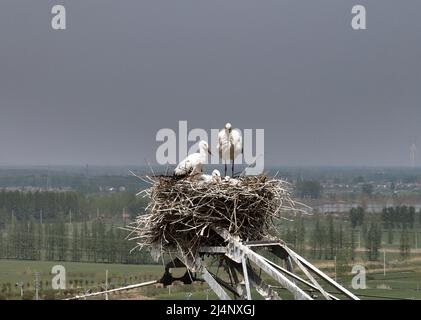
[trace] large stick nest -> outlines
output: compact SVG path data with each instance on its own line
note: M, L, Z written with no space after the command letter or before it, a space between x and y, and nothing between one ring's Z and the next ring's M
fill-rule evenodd
M149 247L162 251L177 250L194 255L199 246L223 245L223 240L213 232L212 228L218 227L228 230L232 236L237 236L244 241L261 240L273 232L276 219L282 218L283 212L294 210L295 205L290 195L288 182L274 178L270 178L265 175L244 176L234 180L209 183L193 178L178 178L171 176L162 176L149 178L151 187L141 192L151 199L144 215L139 215L129 228L132 232L132 239L138 242L137 248Z

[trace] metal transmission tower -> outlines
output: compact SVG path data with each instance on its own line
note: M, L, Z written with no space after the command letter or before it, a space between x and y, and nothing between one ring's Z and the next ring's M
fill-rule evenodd
M410 164L412 168L414 168L416 164L417 148L414 142L410 147Z
M84 297L105 294L118 291L127 290L160 283L166 286L170 285L175 281L181 281L185 284L190 284L195 281L206 281L214 293L222 300L252 300L252 287L266 300L281 300L284 292L289 292L288 297L299 300L312 300L317 299L338 300L342 298L357 300L360 299L288 247L282 241L275 239L268 239L260 241L242 241L223 229L213 229L215 233L225 241L226 246L214 246L200 247L195 257L185 255L179 251L170 253L176 258L167 264L162 278L158 281L152 281L111 290L78 296L69 299L79 299ZM179 267L186 267L187 271L182 277L174 278L171 273L171 269ZM218 269L223 268L226 274L219 276L214 267L205 265L208 260L219 262ZM262 276L263 271L271 280L271 284L265 281ZM275 261L282 260L285 266L280 266Z
M230 235L228 231L221 229L215 229L216 233L224 239L227 244L226 246L203 247L199 248L199 257L192 258L177 254L177 259L183 263L191 273L200 273L217 296L223 300L242 299L251 300L251 289L255 288L260 295L267 300L281 300L280 296L276 289L282 289L288 291L295 300L312 300L319 297L331 300L339 300L339 296L355 300L360 300L353 294L285 245L282 241L274 239L244 242ZM205 266L203 257L207 255L217 258L220 266L224 267L228 274L228 279L224 279L211 271ZM272 255L276 258L284 261L285 267L280 266L267 257L267 253ZM279 285L271 285L265 282L261 275L262 271ZM324 288L322 284L329 287L335 294ZM300 273L294 273L294 266ZM265 251L265 255L260 254L259 251ZM307 279L302 277L302 273Z

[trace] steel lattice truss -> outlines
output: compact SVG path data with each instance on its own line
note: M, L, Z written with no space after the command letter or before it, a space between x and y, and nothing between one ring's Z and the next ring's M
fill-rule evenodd
M176 258L167 264L164 276L158 281L152 281L100 292L77 296L69 299L77 299L114 292L142 287L159 283L170 286L175 280L180 280L187 284L197 280L197 274L201 275L202 279L206 281L215 294L222 300L242 299L252 300L252 287L266 300L282 300L276 289L285 289L297 300L313 300L317 298L323 298L329 300L338 300L342 297L355 300L360 300L355 295L332 279L305 259L289 248L280 240L268 240L244 242L237 238L231 236L225 229L214 229L225 241L227 246L201 247L197 256L193 258L184 256L181 252L174 252ZM229 281L210 271L204 262L205 255L217 259L227 272ZM262 250L268 252L284 261L285 268L258 253ZM179 267L187 267L187 272L182 278L173 278L170 269ZM262 273L263 272L278 285L270 285L263 280ZM328 291L324 286L334 289L335 293Z
M251 300L251 288L255 288L262 297L268 300L277 300L282 299L274 289L279 287L288 290L296 300L313 300L319 294L324 298L330 300L338 300L340 299L322 287L321 281L334 289L338 295L355 300L360 300L355 295L332 279L309 262L289 248L282 241L276 240L244 242L231 236L226 230L217 229L216 232L227 242L226 246L200 248L199 253L220 257L220 261L228 272L230 281L225 281L210 272L204 264L200 255L194 259L188 258L181 255L177 256L191 272L196 272L202 274L203 278L219 298L224 300L239 299ZM286 268L280 266L255 251L259 249L265 249L284 261ZM261 274L262 271L280 285L272 286L263 281ZM295 266L307 279L293 272ZM320 278L318 282L315 277Z

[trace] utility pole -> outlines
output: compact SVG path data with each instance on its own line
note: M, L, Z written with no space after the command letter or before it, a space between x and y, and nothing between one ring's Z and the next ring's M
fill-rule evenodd
M43 223L43 212L41 208L40 210L40 225L44 224Z
M337 258L335 254L334 259L334 263L335 277L335 281L337 281Z
M51 189L50 180L50 165L48 165L47 172L46 187L46 191L49 191L50 187Z
M23 297L23 285L24 285L22 281L20 281L16 283L16 286L20 288L20 293L22 299Z
M383 256L384 260L383 258L384 266L383 265L384 269L383 267L384 278L386 275L386 250L384 247L383 252Z
M412 168L414 168L416 164L417 148L414 142L410 147L410 164Z
M70 208L69 213L70 226L72 223L72 211Z
M39 300L39 294L40 280L39 278L40 274L39 272L35 272L35 300Z
M108 269L106 269L106 273L105 288L106 291L105 296L105 300L109 300L108 295Z

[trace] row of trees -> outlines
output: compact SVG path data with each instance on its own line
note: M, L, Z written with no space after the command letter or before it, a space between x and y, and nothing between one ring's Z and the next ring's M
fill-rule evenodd
M413 228L417 222L421 227L421 210L417 213L415 207L411 206L397 206L395 207L384 207L379 217L383 225L386 229L393 228ZM349 217L351 224L352 228L359 227L363 225L365 217L365 211L363 207L359 206L359 207L350 209ZM376 214L372 214L372 216L376 217Z
M46 221L56 221L63 215L68 218L72 217L73 221L82 221L89 220L99 212L100 214L108 217L117 215L122 213L123 209L133 217L141 212L145 205L144 199L137 198L133 193L123 192L105 195L99 194L86 196L80 193L74 192L36 192L4 191L0 191L0 229L14 217L18 220L27 220L31 218Z
M91 222L75 223L70 224L63 221L52 223L39 224L33 220L21 222L14 219L0 234L0 258L57 261L92 262L117 263L152 263L150 255L145 252L134 251L131 255L130 251L136 244L126 239L128 233L122 229L106 223L101 219L95 219Z
M357 227L362 225L364 221L365 211L363 207L360 206L356 208L351 208L349 216L351 224L351 226L353 229Z
M83 195L73 192L24 192L16 191L12 192L4 190L0 192L0 203L1 215L6 216L13 213L14 217L19 220L31 217L39 217L41 213L44 218L48 219L56 215L61 212L71 212L78 213L81 209L83 205Z
M312 257L316 259L325 259L329 260L343 253L343 252L350 253L352 248L351 239L342 224L336 224L332 215L327 216L326 218L316 214L310 224L310 219L305 219L302 216L296 219L293 226L284 228L282 238L296 251L301 254L305 254L309 249ZM306 220L311 226L306 228Z
M313 259L326 260L331 260L335 258L339 258L343 260L353 260L356 254L357 248L365 248L365 253L368 260L375 261L380 259L380 251L385 243L392 244L396 243L399 246L401 258L406 258L410 256L411 247L414 247L417 240L416 231L411 231L405 227L400 231L389 229L384 229L383 224L379 219L372 219L369 221L360 218L363 211L355 209L353 212L359 219L357 219L358 223L350 223L341 217L336 217L332 214L326 215L317 214L311 217L305 219L302 217L297 218L293 224L282 228L282 238L299 253L304 254L309 254ZM400 238L394 239L397 232Z
M313 180L304 180L298 179L295 185L295 191L297 196L301 198L309 198L316 199L321 197L323 189L321 184L319 181Z
M293 227L289 227L285 228L283 234L281 235L283 240L288 244L294 247L297 252L300 253L304 253L306 248L305 249L306 237L306 229L304 221L304 219L300 216L299 218L295 220L294 225Z
M29 170L0 170L0 188L6 188L11 186L23 188L29 186L37 188L56 188L69 187L76 191L88 194L99 192L101 187L110 186L117 187L124 186L126 190L134 193L141 188L146 187L146 183L131 175L125 175L129 172L123 168L119 173L111 172L107 169L99 171L94 169L92 175L85 171L85 174L76 173L71 171L66 172L54 170L50 171L33 169Z
M148 253L136 251L130 255L130 251L136 244L127 240L128 232L103 220L105 219L94 219L89 222L65 223L63 219L54 223L40 223L33 219L26 221L20 221L13 219L0 234L0 258L55 261L95 262L116 263L153 263ZM384 243L392 244L398 242L402 257L408 257L416 239L415 233L404 227L400 233L400 237L395 239L396 230L384 229L381 221L375 220L363 223L357 230L344 220L332 215L323 215L317 214L309 218L298 217L293 224L283 227L281 237L298 252L305 255L310 253L313 259L323 259L332 260L335 256L354 260L356 247L365 247L368 260L378 260L380 250Z
M421 211L417 213L413 206L397 206L395 207L388 207L383 209L382 212L381 217L385 227L388 228L395 228L397 227L404 228L406 227L413 228L417 219L421 226Z
M336 256L345 254L348 256L353 256L353 244L349 233L344 233L344 228L342 224L335 224L333 216L329 215L323 219L318 214L315 218L314 227L310 239L311 254L314 259L325 259L332 260Z
M371 222L368 227L368 229L366 225L363 226L362 231L363 235L365 239L365 244L367 251L367 256L369 260L373 261L378 260L379 256L379 251L382 245L382 229L381 224L380 224L376 222Z

